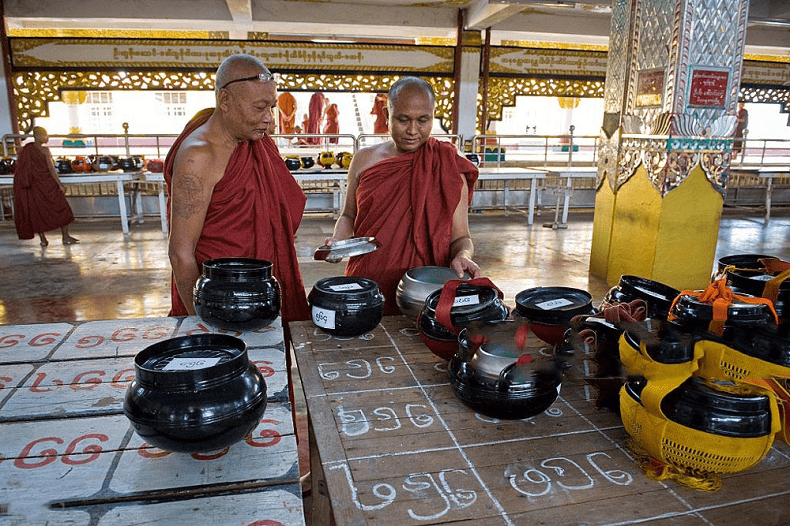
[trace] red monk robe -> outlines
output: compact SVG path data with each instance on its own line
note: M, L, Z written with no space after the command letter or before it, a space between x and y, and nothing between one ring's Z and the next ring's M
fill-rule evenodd
M74 221L74 215L58 183L54 178L50 170L54 168L45 154L33 143L28 143L21 150L16 161L14 175L14 218L19 239L32 239L34 235L64 227Z
M307 124L304 130L304 133L309 134L321 134L321 123L323 116L325 101L325 96L320 92L315 92L310 99L308 109L309 114ZM307 138L308 143L316 145L320 143L320 137Z
M357 211L354 227L354 236L374 236L381 244L381 248L372 253L350 258L346 268L346 275L360 276L375 280L385 297L385 315L400 314L394 298L398 283L408 269L421 266L449 266L451 259L450 249L453 215L460 201L464 178L468 187L470 203L479 171L469 160L459 156L457 149L450 143L430 139L418 150L381 161L360 174L356 193Z
M380 93L374 97L374 103L371 114L376 116L373 127L373 133L378 134L385 134L389 132L388 125L388 121L386 111L388 102L388 98L386 94Z
M243 257L267 260L273 262L273 272L281 287L283 323L310 319L309 310L294 245L294 237L302 219L306 198L298 184L288 170L271 138L267 135L262 140L241 142L234 150L222 178L215 186L195 253L199 266L205 260L223 257ZM183 140L208 119L214 109L200 111L189 123L170 149L165 162L164 177L170 193L174 160L177 151ZM186 315L186 310L173 282L171 287L172 303L171 316ZM169 218L171 203L168 196L167 208Z

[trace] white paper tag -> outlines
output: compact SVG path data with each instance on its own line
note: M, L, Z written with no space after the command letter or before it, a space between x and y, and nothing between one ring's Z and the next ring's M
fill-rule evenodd
M173 358L162 370L168 371L185 370L198 370L211 367L217 364L221 358L217 357L213 357L209 358Z
M330 329L335 329L335 311L313 306L312 309L312 318L315 325L321 328Z
M364 288L358 283L353 282L350 283L339 285L330 286L329 288L337 292L353 290L361 290Z
M535 304L536 306L544 310L549 310L556 309L573 304L573 302L567 299L563 298L559 298Z
M479 295L468 295L464 296L459 296L454 299L453 307L469 305L476 305L480 303L479 299Z

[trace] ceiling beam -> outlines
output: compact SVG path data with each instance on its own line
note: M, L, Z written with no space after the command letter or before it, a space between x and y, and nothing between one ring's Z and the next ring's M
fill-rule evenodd
M485 29L503 21L518 13L525 8L523 5L504 3L493 3L489 0L475 0L466 10L466 29L476 29L480 30Z

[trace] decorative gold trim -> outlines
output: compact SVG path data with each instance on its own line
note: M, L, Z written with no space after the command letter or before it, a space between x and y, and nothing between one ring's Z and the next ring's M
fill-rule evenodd
M159 39L229 39L229 33L225 31L190 31L168 30L140 30L118 29L35 29L9 28L7 32L8 37L27 38L110 38Z
M568 50L587 51L608 52L608 45L572 43L539 41L515 40L501 40L501 46L509 47L532 48L549 49Z
M167 72L127 71L122 75L117 72L83 71L60 71L16 72L12 76L20 130L31 131L36 118L49 117L49 103L66 99L73 100L72 92L83 93L90 90L178 90L214 91L215 74L206 72ZM399 75L355 74L341 75L280 73L278 83L281 90L310 91L386 92ZM423 78L433 86L436 96L436 116L445 128L451 129L454 89L453 78L430 76Z

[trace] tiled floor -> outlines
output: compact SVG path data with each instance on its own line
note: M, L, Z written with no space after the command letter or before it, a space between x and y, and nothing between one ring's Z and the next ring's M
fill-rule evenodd
M157 218L148 218L144 224L132 224L129 236L122 235L119 220L77 220L69 231L82 242L69 246L62 246L59 233L51 232L49 247L40 247L38 240L18 241L12 221L0 221L0 324L38 323L56 321L109 319L165 316L169 310L170 278L166 236L160 231ZM491 280L504 291L506 304L513 305L516 292L532 287L560 285L588 290L598 302L610 287L602 280L588 274L592 221L592 212L576 211L570 214L568 229L543 228L542 222L554 220L547 212L530 227L521 213L486 212L470 215L470 225L476 248L476 259ZM763 253L790 260L790 213L781 211L766 227L760 216L737 215L729 210L721 223L716 257L739 253ZM329 215L306 215L298 234L297 247L304 280L308 291L319 278L342 274L343 265L314 261L311 253L331 233L334 222Z

